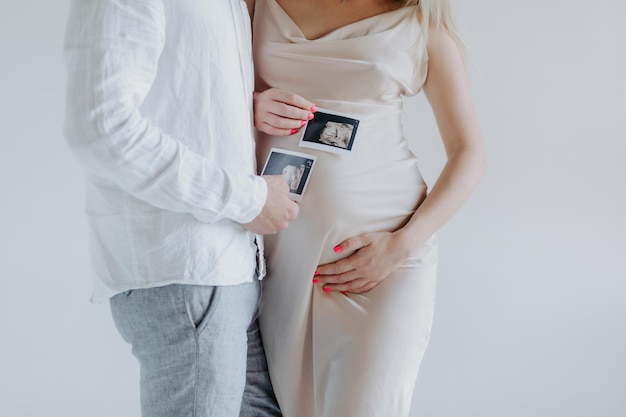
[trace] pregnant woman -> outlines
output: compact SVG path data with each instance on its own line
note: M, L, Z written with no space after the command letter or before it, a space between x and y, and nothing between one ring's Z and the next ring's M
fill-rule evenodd
M254 56L256 69L255 124L259 131L257 159L261 167L272 147L312 154L318 157L296 220L286 229L267 239L268 275L264 283L261 328L274 388L285 417L407 417L419 367L428 342L434 310L437 258L435 232L462 206L484 171L482 140L470 96L461 51L446 1L339 0L256 0L253 10ZM401 126L402 96L412 96L424 91L434 112L448 160L432 190L428 192ZM347 115L359 121L351 151L339 154L317 149L304 149L298 146L302 121L310 119L316 108Z

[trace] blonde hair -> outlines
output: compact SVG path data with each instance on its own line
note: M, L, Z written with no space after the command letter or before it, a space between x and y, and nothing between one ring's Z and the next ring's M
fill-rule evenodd
M424 38L428 40L428 33L429 29L445 29L458 46L461 53L465 56L465 47L456 27L451 7L450 0L395 0L399 3L401 3L406 7L413 6L417 6L421 22Z

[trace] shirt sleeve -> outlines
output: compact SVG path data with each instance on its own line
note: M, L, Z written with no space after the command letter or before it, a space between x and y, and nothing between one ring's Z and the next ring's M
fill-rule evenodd
M113 183L124 191L154 206L167 210L191 214L200 221L210 223L225 219L246 223L254 219L260 212L265 202L267 187L264 179L251 173L229 172L218 165L219 156L208 158L193 152L177 138L165 132L141 113L140 108L154 81L165 38L165 18L162 0L74 0L68 22L65 44L65 55L68 71L67 111L65 129L67 141L88 174Z

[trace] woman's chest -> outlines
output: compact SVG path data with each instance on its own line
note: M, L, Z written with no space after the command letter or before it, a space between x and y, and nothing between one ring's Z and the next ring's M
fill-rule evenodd
M356 22L400 8L400 4L390 0L342 0L319 0L314 2L297 0L268 0L276 2L293 21L307 39L312 40L320 38L333 31Z

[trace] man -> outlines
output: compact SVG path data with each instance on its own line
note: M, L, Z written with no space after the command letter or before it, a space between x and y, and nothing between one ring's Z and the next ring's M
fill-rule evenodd
M282 176L256 177L255 172L252 115L253 78L249 15L244 2L233 0L192 1L170 0L72 0L65 47L69 78L66 137L87 172L86 209L91 229L93 261L97 273L92 300L97 303L109 299L115 324L140 363L142 416L146 417L239 416L246 375L246 332L250 324L251 370L253 378L266 378L260 340L253 323L260 295L258 277L263 274L261 239L256 234L276 233L297 216L298 206L288 199L288 186ZM250 413L250 401L265 403L266 385L252 397L246 396L242 413ZM274 403L266 401L268 413L278 413Z

